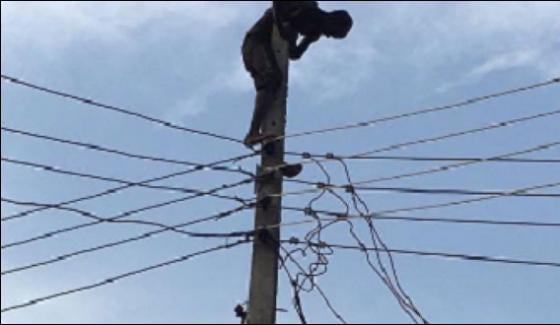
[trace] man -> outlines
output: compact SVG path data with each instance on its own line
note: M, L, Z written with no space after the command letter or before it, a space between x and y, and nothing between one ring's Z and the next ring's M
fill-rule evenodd
M257 92L255 102L254 111L249 131L244 141L246 146L251 147L273 135L265 135L261 133L261 125L267 110L272 106L274 95L281 85L282 81L282 75L272 48L272 34L274 23L278 26L281 36L288 41L290 59L296 60L302 57L311 44L319 40L321 36L331 37L339 39L346 37L351 28L353 23L349 14L345 11L340 10L331 12L326 12L319 8L316 1L273 1L273 7L266 10L262 17L255 23L245 36L242 47L243 62L247 71L251 74ZM301 35L302 39L298 44L298 39Z

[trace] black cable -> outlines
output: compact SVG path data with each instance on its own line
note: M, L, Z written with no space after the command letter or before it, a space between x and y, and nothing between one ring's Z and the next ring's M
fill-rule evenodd
M432 143L443 140L487 131L501 128L556 115L560 114L560 109L541 113L491 124L487 126L464 130L463 131L453 132L433 137L429 137L390 145L360 153L346 156L346 159L355 159L364 156L368 156L384 152L388 152L407 147L428 143ZM541 146L533 150L533 152L550 148L550 147L557 146L560 142L555 142ZM468 165L481 162L482 161L470 161L454 164L449 167ZM301 154L303 159L300 163L309 163L308 159L312 156L306 152ZM325 161L333 160L337 157L333 155L328 155ZM520 152L515 155L531 152L527 149L526 152ZM492 157L495 158L509 158L507 157ZM366 183L364 182L358 182L355 184Z
M348 189L350 186L353 190L362 191L369 191L392 192L407 194L459 195L473 196L492 195L499 195L503 196L507 195L517 197L555 198L560 197L560 193L511 193L504 191L483 191L460 189L431 189L419 188L397 187L374 187L362 186L342 185L338 185L319 182L315 182L297 179L287 179L284 181L288 182L308 185L313 186L319 189L327 188L340 189Z
M189 161L174 159L164 158L141 154L132 153L117 149L107 147L95 144L60 138L23 130L5 127L1 127L1 131L5 132L47 141L70 145L94 151L108 153L129 158L132 158L149 161L166 163L170 164L195 167L204 166L203 164ZM208 167L209 169L219 171L238 173L245 174L251 177L252 173L239 169L234 169L226 167L216 166L214 167Z
M242 144L241 140L210 132L180 126L170 122L144 114L136 112L115 106L101 103L94 100L78 96L64 92L37 85L20 79L2 74L1 78L16 84L45 93L58 96L69 99L75 100L87 105L115 112L134 117L153 123L169 128L186 132L210 137L237 143Z
M354 182L353 186L381 182L390 181L419 176L451 171L459 168L497 159L503 159L550 149L551 148L559 146L560 142L557 141L548 143L525 149L475 160L445 165L413 172L404 173L391 176L378 177L373 179L365 180ZM340 156L332 154L326 154L324 162L327 161L337 161L337 159L341 159ZM302 158L306 159L313 158L309 153L302 153ZM337 185L337 187L344 188L351 184L346 184L344 185ZM342 159L355 159L351 156L347 156ZM310 181L306 185L313 185ZM286 180L289 181L295 182L292 180Z
M301 300L300 291L298 287L298 283L296 279L292 275L289 269L286 264L286 258L280 256L280 268L283 269L293 290L292 304L297 315L300 320L301 324L308 324L303 307Z
M200 171L206 168L233 162L235 162L255 156L255 153L244 155L217 161L205 165L201 165L190 169L185 170L143 180L135 183L139 184L147 184L186 175ZM80 202L87 201L114 194L133 187L132 185L121 186L112 188L93 194L69 200L54 204L54 206L64 206ZM17 213L2 218L2 221L21 218L28 216L41 211L47 210L49 208L39 208Z
M404 289L401 283L393 257L391 253L387 251L387 257L389 261L389 265L393 279L387 271L380 253L376 251L376 258L383 275L385 276L382 280L386 283L388 287L394 294L402 308L411 318L415 323L419 323L418 317L423 324L429 323L416 306L414 302ZM389 249L387 245L381 236L370 215L370 210L366 202L360 196L352 185L346 188L346 192L350 194L354 208L362 217L361 219L365 221L368 227L371 240L375 248ZM353 184L349 168L343 159L336 159L343 168L348 184ZM376 274L377 272L370 260L369 254L366 253L366 259ZM362 241L357 241L360 247L365 246ZM366 210L362 211L360 208L360 204ZM348 219L347 222L352 223ZM358 237L353 234L353 237Z
M493 195L480 197L472 199L455 201L410 207L389 209L385 210L379 211L366 217L375 217L375 215L383 215L401 212L419 211L423 210L444 208L448 207L468 204L491 200L505 197L509 197L517 193L522 193L535 190L556 187L560 186L560 181L555 183L550 183L541 185L537 185L520 189L513 190L508 193L497 195ZM341 220L348 219L348 212L344 213L339 213L338 216L343 218ZM355 215L354 218L358 218Z
M444 135L414 140L392 145L350 156L351 157L355 157L366 156L389 151L426 143L431 143L456 137L478 133L499 128L507 127L513 125L560 114L560 109L545 112L513 119L497 123L493 123L487 126L449 133Z
M196 238L219 238L246 237L253 236L254 232L250 231L218 233L212 232L213 233L192 232L182 230L177 227L164 224L159 222L134 219L125 219L113 220L97 216L96 214L82 209L60 207L59 210L72 212L93 220L104 222L119 224L131 224L156 227L160 228L162 230L170 231ZM47 207L52 208L52 205L43 203L33 202L26 202L9 199L1 197L1 201L16 205L24 206ZM242 205L243 208L247 208L251 205Z
M236 208L224 211L205 217L169 226L168 225L138 222L130 219L130 223L134 223L151 226L155 226L161 229L154 230L124 239L103 244L88 248L82 249L61 255L48 259L1 271L2 276L13 274L65 261L78 256L120 246L130 243L148 239L160 234L170 231L181 233L189 236L196 235L193 237L212 238L247 237L252 236L253 232L233 232L225 234L210 234L210 236L203 236L206 234L185 232L180 229L198 224L211 221L219 221L249 208L245 206L241 206ZM63 209L83 215L87 213L89 218L99 218L91 214L80 210L68 208ZM115 223L122 222L128 222L126 221L106 221Z
M560 197L560 194L554 193L514 193L510 194L504 191L482 191L458 189L432 189L414 188L392 187L363 187L357 186L353 188L357 190L368 191L389 191L410 194L434 194L457 195L470 195L474 196L489 195L496 195L503 196L507 195L517 197L530 197L551 198L555 198Z
M458 259L470 261L491 262L495 263L514 264L530 266L542 266L560 268L560 262L545 261L525 260L477 255L436 252L432 252L412 250L396 249L390 249L391 253L424 256L440 257ZM324 243L304 243L305 245L320 246L327 246L334 249L357 250L361 251L366 250L371 251L375 250L375 248L336 244ZM294 245L295 240L283 240L280 242Z
M289 257L297 252L303 256L308 256L308 249L316 256L315 261L309 264L309 271L297 275L304 278L299 285L301 287L309 282L310 287L302 290L309 292L314 289L314 279L318 276L325 274L329 263L328 256L335 252L329 251L325 252L321 249L314 247L308 246L302 249L298 248L290 251ZM321 242L321 233L329 227L341 222L346 223L349 227L350 236L360 245L365 245L354 230L354 225L351 220L345 219L335 219L331 220L326 224L322 224L321 219L313 211L312 204L318 198L313 198L307 206L305 214L314 218L309 222L315 222L318 224L305 235L306 242L315 240ZM364 252L368 263L374 273L380 278L394 296L405 313L415 322L418 322L412 312L416 313L423 321L425 320L415 308L411 302L407 302L403 296L396 289L393 283L388 276L382 263L380 262L384 272L379 271L373 263L368 252ZM344 205L347 215L350 210L350 206L343 197L328 187L327 184L319 183L316 188L322 193L327 192L332 195L340 202ZM309 157L310 161L316 164L321 170L325 176L327 183L331 183L331 178L326 168L319 160ZM345 172L349 182L351 182L348 168L342 161L341 163L345 168ZM353 203L356 208L357 202L353 196ZM366 208L365 203L358 198ZM379 253L375 254L379 259Z
M346 320L342 317L340 313L336 310L328 297L325 293L317 283L313 283L314 287L322 298L325 303L327 307L336 318L343 324L347 324ZM278 242L280 250L282 250L286 256L286 260L290 260L300 271L303 275L306 273L305 269L290 253L280 242Z
M426 217L400 216L374 213L370 215L374 220L387 221L400 221L423 222L449 223L482 225L505 226L512 226L545 227L560 227L560 223L552 222L540 222L521 220L497 220L475 219L444 218ZM308 208L303 208L283 206L282 209L290 211L295 211L299 212L320 214L337 218L348 218L352 219L362 217L357 215L347 215L347 216L340 212L320 210L315 210L309 211Z
M0 160L7 163L28 167L41 169L45 171L67 176L71 176L107 182L122 184L133 187L139 187L160 190L172 191L175 192L193 194L201 194L206 192L200 190L188 188L146 184L115 178L67 170L52 166L23 160L1 157ZM241 197L216 194L206 194L209 196L244 203L246 200ZM6 221L3 217L2 221Z
M85 291L112 284L120 280L157 269L184 262L193 258L211 253L216 251L228 249L250 242L249 240L241 240L233 243L221 245L186 255L170 260L135 270L112 277L93 284L83 286L56 293L38 298L19 304L6 307L1 309L1 313L4 313L33 306L39 303Z
M132 215L151 210L179 203L207 195L218 191L236 187L245 184L252 182L252 179L249 179L241 181L223 185L210 190L205 193L197 194L155 204L132 210L121 213L113 217L102 220L104 221L98 220L55 230L36 236L2 245L0 249L5 249L12 248L28 244L34 242L50 238L65 233L67 233L87 228L98 225L102 223L123 219ZM54 204L49 206L49 208L55 208L64 205Z
M444 165L412 172L403 173L390 176L384 176L371 179L358 181L353 184L355 185L359 185L398 180L419 176L424 176L439 173L453 171L463 167L470 166L481 163L491 159L508 158L531 153L547 150L560 145L560 141L556 141L532 147L527 149L519 150L489 157L488 159L472 161L468 161Z
M403 212L417 211L424 210L433 209L437 209L480 202L485 201L497 199L497 198L510 197L517 193L522 193L530 191L549 188L556 187L560 186L560 182L550 183L541 185L537 185L511 191L511 192L498 195L490 195L472 199L455 201L433 204L424 205L402 208L389 209L377 212L381 214Z
M286 138L298 137L316 134L320 134L349 129L366 127L400 119L431 113L445 111L468 106L480 102L495 98L506 96L539 88L552 85L560 82L560 78L557 77L551 80L539 83L529 85L504 91L486 95L472 98L455 103L442 106L423 109L401 114L373 119L344 126L307 131L286 135L275 138L275 140L280 140Z
M285 152L286 155L291 156L300 157L304 156L316 158L323 158L327 159L332 158L347 160L393 160L402 161L425 162L483 162L504 163L553 164L560 163L560 159L545 159L501 158L466 157L431 157L409 156L370 156L336 155L332 153L321 154L302 152L295 152L291 151L289 152Z

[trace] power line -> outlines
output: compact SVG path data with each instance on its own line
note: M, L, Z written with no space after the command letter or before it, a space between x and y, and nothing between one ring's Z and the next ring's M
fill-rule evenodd
M19 267L2 271L2 276L40 267L64 261L76 256L122 245L133 242L151 238L155 235L169 231L175 231L182 228L203 222L220 220L225 217L241 211L248 208L245 205L237 208L215 214L211 216L171 226L154 223L141 223L145 225L160 227L160 229L144 233L140 235L90 248L85 249L62 255L40 262L34 263ZM454 223L480 224L499 225L524 226L560 227L560 223L548 223L524 221L497 221L477 219L454 219L432 218L421 218L383 215L374 213L371 217L375 220L404 221L435 222ZM329 221L353 218L361 218L364 216L356 216L348 215L341 217L343 213L305 208L282 207L287 210L303 212L307 214L323 214L336 217L336 219L320 219L325 221ZM255 231L240 231L220 234L202 234L198 237L243 237L252 236ZM62 209L85 215L89 213L71 208L64 208ZM11 203L27 205L36 203L26 203L16 202L6 199L1 200ZM137 220L126 220L123 222L137 223ZM194 233L178 231L181 233L191 235ZM107 222L111 222L109 218Z
M346 159L353 159L364 156L368 156L384 152L388 152L413 146L428 143L432 143L457 137L479 133L491 130L498 129L547 117L560 114L560 109L557 110L549 111L523 117L490 124L486 126L455 132L447 133L439 136L423 138L415 140L403 142L360 153L347 156ZM313 162L308 159L311 158L308 153L304 153L302 157L304 159L298 163L307 164ZM334 157L329 157L321 161L337 160ZM479 162L478 160L474 162L459 163L462 164L467 164ZM275 166L278 168L285 166L285 164L283 165Z
M560 186L560 181L555 183L551 183L540 185L533 186L509 191L498 194L494 194L477 198L464 200L454 201L442 203L401 208L389 209L381 211L375 212L378 214L387 214L401 212L422 211L420 210L436 209L454 206L469 204L478 202L491 200L499 198L516 196L516 195L525 193L531 191L556 187ZM279 195L285 195L284 193Z
M319 284L313 281L312 285L314 290L315 288L319 294L327 306L327 307L336 318L344 324L347 324L346 320L342 317L340 313L335 309L332 303ZM285 247L281 245L281 242L278 242L279 247L283 252L287 256L283 258L282 265L287 270L288 270L285 264L286 260L290 260L300 271L299 275L307 275L307 271L305 269L292 255ZM297 284L295 292L296 296L299 295L299 291L301 290L301 286Z
M367 151L353 156L361 156L368 155L395 150L420 144L431 143L461 136L473 134L495 129L512 126L518 124L555 115L560 114L560 109L556 110L540 113L497 123L492 123L489 125L482 127L444 134L444 135L405 142L373 150Z
M4 270L0 273L3 276L62 262L78 256L124 245L130 243L145 240L153 237L159 234L172 231L191 236L195 233L181 231L183 228L210 221L218 221L247 209L247 206L241 206L236 208L220 212L206 217L200 218L170 226L161 224L138 222L134 220L128 220L132 223L136 223L149 226L161 228L159 229L143 233L139 235L120 240L107 243L100 245L71 252L38 262L32 263L10 269ZM201 233L195 234L195 237L211 238L218 237L222 238L235 237L246 237L251 235L251 233L232 232L225 234L212 234L212 236L205 236ZM85 211L71 208L58 208L58 209L70 211L87 217L96 219L97 217ZM127 220L114 220L112 221L105 219L108 222L127 222ZM15 204L21 204L25 205L30 203L15 202ZM2 200L11 203L15 201L3 199Z
M531 153L547 150L560 145L560 141L556 141L522 150L511 152L490 157L486 160L469 161L439 166L432 168L425 169L414 172L404 173L391 176L378 177L376 178L354 182L355 185L359 185L390 181L419 176L422 176L445 172L453 171L466 166L470 166L486 162L486 161L494 159L508 158Z
M500 97L507 96L540 88L552 85L560 82L560 76L551 80L543 82L503 91L478 97L471 98L466 100L451 104L425 109L418 110L406 113L368 120L348 125L321 129L306 131L277 137L273 140L278 140L286 138L292 138L305 136L309 135L329 133L331 132L356 128L361 128L401 119L430 113L446 111L468 106L480 102Z
M406 314L416 323L420 321L427 322L426 319L415 306L411 298L406 294L399 281L394 262L390 254L387 254L390 262L390 267L393 277L389 275L379 253L376 254L380 270L374 265L368 252L364 252L368 265L372 270L382 281L396 299L399 305ZM308 256L307 249L311 249L311 254L315 255L314 261L309 266L309 273L303 273L304 279L300 286L304 285L306 281L310 283L312 290L314 283L314 278L326 273L328 264L328 256L332 252L325 252L321 249L316 250L308 247L302 250L300 249L295 250L304 256ZM326 220L328 224L322 224L322 219L315 217L307 223L316 223L316 226L305 235L306 240L316 240L321 241L321 234L323 230L341 221L345 224L349 226L349 232L353 239L360 245L365 245L356 232L354 224L348 219ZM350 206L343 197L339 195L331 189L323 187L318 195L309 201L308 206L310 208L327 193L331 194L346 207L346 214L349 213ZM377 248L377 244L387 247L372 223L368 221L368 226L370 230L372 241ZM326 183L331 183L331 178L327 170L320 161L310 157L310 161L316 164L324 174ZM357 194L353 193L352 197L352 201L357 210L360 211L355 198L359 200L369 212L367 205L361 200ZM348 182L352 182L348 168L341 160L340 162L344 167ZM277 226L283 226L288 224L285 223Z
M421 170L413 172L409 172L395 175L379 177L365 180L357 181L352 184L336 185L328 185L329 187L336 188L346 188L349 186L354 186L389 181L398 180L412 177L421 176L444 172L448 172L460 168L477 164L483 163L497 159L504 159L541 151L547 150L560 145L560 141L556 141L520 150L492 156L475 160L449 164ZM341 158L335 155L327 155L323 161L324 162L329 161L333 162L350 158ZM315 159L314 157L310 156L306 153L302 153L302 158L307 159ZM298 180L286 179L287 182L301 182ZM312 190L306 190L301 193L308 193Z
M560 181L555 183L543 184L510 191L509 193L506 193L487 196L466 200L454 201L442 203L416 206L404 208L389 209L377 212L382 214L389 213L405 212L426 210L431 209L438 209L448 207L468 204L485 201L506 197L510 197L520 193L524 193L530 191L542 189L551 188L560 186Z
M4 313L33 306L39 303L70 295L115 283L120 280L165 267L179 263L181 263L196 257L222 250L233 248L249 242L249 240L240 240L233 243L220 245L176 258L160 263L138 269L125 273L120 274L92 284L79 287L41 297L19 304L6 307L1 309L1 312Z
M216 194L205 194L205 192L201 190L192 189L181 187L177 187L145 184L109 177L67 170L52 166L28 161L1 157L1 161L4 162L21 166L41 169L45 171L67 176L71 176L102 181L123 184L127 186L134 186L158 190L164 190L182 193L197 194L203 194L217 198L231 200L244 203L246 200L236 196L232 196ZM2 221L6 221L3 217Z
M430 323L419 310L410 296L405 291L401 284L394 259L391 253L387 251L387 256L389 263L389 268L392 274L389 274L386 267L383 262L382 255L376 252L376 256L379 267L383 276L381 276L382 280L387 281L389 289L394 292L402 308L411 318L416 324L421 322L425 324ZM380 247L387 250L389 248L381 236L371 218L362 218L367 224L371 241L375 248ZM352 203L355 209L360 215L369 214L371 210L367 204L354 189L350 191ZM351 184L353 183L350 171L347 164L342 160L338 161L343 167L347 182ZM369 256L366 251L365 255L368 264L376 274L378 273ZM363 241L357 240L358 246L364 246ZM357 235L351 230L353 237L357 239ZM352 221L346 220L348 224L352 225Z
M159 222L135 219L113 220L100 217L93 213L82 209L70 208L61 207L57 209L64 211L72 212L93 220L104 222L119 224L130 224L156 227L168 231L174 232L196 238L225 238L247 236L252 236L252 232L223 232L219 233L213 232L193 232L185 231L177 227L167 225ZM1 201L21 206L49 207L53 207L49 204L34 202L27 202L12 200L14 199L1 198ZM242 205L243 209L250 207L252 205Z
M402 216L383 214L374 213L370 216L373 220L388 221L400 221L423 222L448 223L457 224L491 225L498 226L510 226L533 227L560 227L560 223L552 222L543 222L520 220L499 220L477 219L471 218L467 219L463 218L446 218L424 217ZM283 210L302 212L307 215L318 215L320 214L334 217L336 219L328 218L321 218L321 220L330 221L342 218L349 218L353 219L360 218L363 216L349 215L339 212L296 207L284 206Z
M94 100L49 88L28 82L17 78L2 74L1 78L16 84L45 93L77 101L90 106L99 108L115 112L129 116L134 117L169 128L189 133L201 135L236 143L240 144L244 143L241 140L226 136L210 132L185 127L157 118L112 105L104 104Z
M389 191L393 191L401 193L430 194L476 195L477 196L485 195L489 197L453 202L444 203L444 204L419 207L406 208L398 210L386 210L392 212L420 210L463 204L507 196L548 197L556 197L560 195L556 194L524 193L527 191L555 186L559 186L560 183L542 185L510 192L499 192L477 191L457 189L426 189L395 187L357 187L349 180L349 187L354 195L354 190ZM249 241L249 237L255 234L259 229L246 232L216 233L193 233L176 229L176 226L168 226L156 222L131 220L118 220L114 218L104 219L95 216L85 211L77 209L64 207L65 204L41 204L34 202L18 202L42 207L38 211L49 209L58 209L78 213L96 220L96 222L113 222L136 223L151 226L155 226L161 228L154 232L162 231L175 231L184 234L208 238L221 237L240 237L245 236L245 239L233 244L235 246ZM91 100L30 84L20 80L2 75L2 78L32 88L45 92L61 96L80 101L87 104L133 116L175 129L219 138L240 143L242 142L239 140L210 133L203 131L189 129L174 125L164 121L138 113L125 110L120 108L98 103ZM491 257L443 253L439 253L386 249L376 247L372 248L367 248L363 246L354 246L332 245L333 248L344 249L358 249L362 251L367 251L369 250L378 252L421 255L426 256L437 256L482 261L520 264L541 265L559 267L560 263L552 262L524 261L503 259ZM362 127L396 119L455 108L472 104L476 102L545 86L553 83L557 83L560 79L557 78L553 80L545 83L537 84L500 93L481 97L468 100L459 104L455 104L437 108L414 112L377 120L362 122L351 127ZM166 263L173 264L190 258L195 256L199 253L183 256L179 261L167 262L128 273L108 279L92 285L70 290L33 300L23 304L9 307L2 309L2 312L28 307L37 303L74 293L95 288L99 286L106 285L122 278L145 272L152 269L166 266ZM127 153L127 152L74 141L39 135L35 133L23 131L22 135L29 135L46 140L75 145L94 150L117 154L128 157L156 161L179 164L185 165L184 162L177 160L148 156ZM560 113L560 110L514 120L495 124L488 127L480 128L472 132L468 131L458 132L439 137L413 141L392 147L388 147L388 151L401 148L407 146L437 141L449 138L507 126L533 119L552 115ZM8 273L12 273L61 261L76 255L75 253L70 253L54 259L25 266L16 271L8 269ZM172 190L170 189L180 190L180 188L176 188L160 186L142 185L144 182L135 183L116 179L111 180L118 183L125 184L124 188L136 186ZM29 167L41 168L55 172L60 171L63 173L72 173L72 176L78 176L79 173L61 170L56 167L30 163ZM459 161L462 163L476 163L488 160L476 159L472 160L455 158L435 158L429 161ZM366 153L355 156L346 156L343 159L389 159L388 156L377 156L377 158L371 158L369 155L377 153L371 151ZM441 222L436 218L424 218L424 219L408 217L396 217L401 220L416 221L424 221ZM395 160L427 161L427 158L419 157L402 157ZM508 222L500 222L500 224L537 226L536 224L527 224L530 222ZM325 133L348 127L342 127L316 131L310 131L308 134ZM62 232L55 231L41 236L37 240L51 237L59 233L66 232L63 228ZM471 220L467 222L466 220L453 219L453 222L466 223L483 223L482 220ZM307 241L305 244L309 246L320 247L324 247L325 243ZM326 184L308 182L315 186L324 185L330 188L337 187L329 182ZM531 160L531 162L548 163L559 162L558 160ZM83 176L88 175L101 180L110 181L106 177L89 174L82 174ZM294 134L281 137L282 138L302 136L306 134ZM116 246L111 243L97 247L104 247L102 249ZM145 234L140 236L136 236L137 240L151 237ZM204 165L196 165L195 171L206 168ZM526 159L517 161L511 160L507 162L530 162ZM93 251L91 248L86 250L82 250L80 254ZM214 195L201 191L196 194L207 195ZM10 162L22 163L22 161L11 160ZM164 205L176 203L177 202L169 201ZM550 223L548 226L552 225L557 228L558 224ZM108 194L115 193L110 189ZM148 210L157 207L152 205ZM372 214L371 218L379 218ZM319 189L324 193L325 189ZM385 210L379 213L386 213ZM4 127L1 131L6 131ZM2 245L2 249L7 248ZM3 276L6 271L2 271ZM241 208L247 208L246 205Z
M553 164L560 163L560 159L533 159L511 158L499 158L495 159L479 157L430 157L408 156L362 156L340 155L336 155L332 153L319 154L304 152L286 152L286 155L301 157L308 157L329 159L358 160L392 160L401 161L424 162L482 162L505 163L516 163L539 164Z
M302 242L295 238L288 240L282 240L281 243L296 245L309 245L317 247L327 247L335 249L353 250L362 251L376 251L389 252L397 254L402 254L422 256L440 257L465 260L470 261L486 262L532 266L543 266L560 268L560 262L546 261L525 260L497 257L449 253L420 251L414 250L392 249L387 250L376 248L347 245L323 243L307 242Z
M499 191L479 191L459 189L433 189L415 188L393 187L363 187L357 186L352 188L356 190L367 191L389 191L401 193L414 194L433 194L440 195L438 194L451 195L471 195L475 196L488 195L508 195L516 197L528 197L551 198L555 198L560 197L560 194L556 193L516 193L510 194L509 192Z
M5 127L1 127L1 131L19 135L52 142L70 145L90 150L113 154L125 157L156 162L195 167L204 166L203 164L182 160L164 158L147 155L132 153L95 144L60 138L23 130ZM239 173L251 176L252 172L245 171L239 168L235 169L219 166L215 166L213 167L208 167L209 169L219 171Z
M196 167L181 171L147 179L135 183L139 184L147 184L174 178L201 171L211 167L233 162L237 162L255 156L255 153L254 153L234 157L217 161L204 165L200 165ZM122 191L134 187L131 185L125 185L123 186L115 187L93 194L65 201L53 205L56 206L64 206L80 202L88 201L109 195L112 195ZM26 217L41 211L47 210L49 208L39 208L21 212L2 218L2 221L4 221Z
M284 270L288 278L289 283L292 287L293 293L292 304L300 320L301 324L308 324L304 311L301 300L300 291L298 287L298 281L291 273L289 269L286 264L286 259L281 256L279 256L281 266L279 268Z
M518 193L522 193L535 190L556 187L560 186L560 182L533 186L514 190L500 195L494 195L465 200L447 202L435 204L415 206L411 207L388 209L367 214L362 214L358 216L350 216L347 206L347 211L336 214L337 219L332 221L340 220L359 219L363 218L372 219L379 215L387 215L400 212L423 211L421 210L437 209L480 202L492 200L504 197L508 197ZM301 221L272 225L269 227L284 227L302 225L316 222L318 220L305 220Z
M551 198L560 197L560 193L512 193L505 191L481 191L461 189L433 189L419 188L397 187L377 187L357 186L347 185L343 186L318 182L307 181L305 180L292 179L287 181L300 184L310 185L318 189L325 188L344 188L347 192L358 191L392 192L405 194L446 195L465 195L470 196L493 195L508 195L518 197ZM306 190L301 191L294 191L295 195L299 195ZM290 191L282 194L282 196L290 195Z
M143 207L121 213L113 217L102 220L104 221L99 220L59 229L36 236L14 242L9 243L1 246L1 249L6 249L25 245L34 242L54 237L61 234L75 231L104 223L122 219L126 217L147 211L183 202L207 195L223 190L233 188L253 181L249 179L233 183L223 185L210 190L204 193L196 194ZM49 205L49 208L54 208L65 205L57 204Z

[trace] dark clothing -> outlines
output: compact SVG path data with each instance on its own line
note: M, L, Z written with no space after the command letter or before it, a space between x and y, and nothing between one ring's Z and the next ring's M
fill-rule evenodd
M320 9L319 8L317 1L273 1L274 8L278 14L280 19L278 20L291 19L301 15L305 11Z
M272 56L271 50L266 48L268 45L260 41L257 37L253 36L247 35L243 44L242 49L243 61L246 69L251 75L254 81L255 88L258 90L266 88L276 87L279 84L281 76L275 59L270 57Z
M270 43L271 37L274 21L274 16L273 9L269 7L265 12L261 18L255 23L247 33L247 35L255 38L256 39L265 43Z
M322 34L322 23L325 12L319 8L317 1L273 1L275 10L278 16L277 18L280 24L285 23L289 24L291 29L302 35L317 38Z
M245 36L242 47L242 55L245 68L251 74L257 93L253 115L249 132L245 140L246 145L251 145L260 135L261 124L274 99L275 92L280 88L283 78L272 47L272 36L274 24L279 23L281 35L289 41L296 42L299 30L290 26L293 20L296 26L303 26L300 34L310 33L319 39L321 26L314 26L317 18L322 12L315 1L273 1L274 7L265 11L263 15L250 29ZM290 29L290 38L282 33L284 24ZM308 21L306 15L312 19Z
M290 38L296 38L296 40L291 40L291 49L295 48L298 33L306 37L310 40L316 40L321 36L322 21L324 13L318 6L317 1L273 1L274 7L266 10L263 15L250 29L245 36L242 47L242 51L243 61L246 69L251 75L257 90L269 87L277 87L282 79L279 70L272 48L272 33L275 20L280 24L285 24L290 26Z
M244 64L246 69L251 75L254 81L255 87L258 90L266 88L279 86L281 76L272 49L271 39L274 22L274 15L271 7L263 15L252 27L247 33L243 42L242 49L242 55Z

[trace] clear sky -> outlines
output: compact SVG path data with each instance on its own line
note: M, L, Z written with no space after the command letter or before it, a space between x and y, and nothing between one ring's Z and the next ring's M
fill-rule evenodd
M248 127L254 94L250 79L241 64L240 45L245 32L270 3L266 2L186 2L30 3L1 2L1 71L5 74L191 127L242 139ZM558 2L466 3L332 2L320 3L326 9L345 8L353 15L355 24L347 40L322 40L291 67L287 133L349 124L448 103L560 77L560 6ZM2 314L2 323L213 323L236 322L232 307L247 300L251 249L246 245L125 279L108 286L51 300L31 307ZM429 257L394 255L402 284L424 315L433 322L468 323L551 323L560 321L560 272L559 268L473 262ZM242 145L177 131L1 81L1 126L156 156L200 162L209 162L248 153ZM288 151L351 154L560 109L560 87L554 85L445 112L422 115L358 129L287 139ZM167 232L159 236L1 277L1 308L98 281L225 242L221 240L195 239ZM391 248L483 255L560 262L560 235L557 228L499 226L382 221L375 223ZM329 272L317 280L336 308L351 323L396 323L409 321L394 299L367 266L363 253L338 251L330 259ZM1 157L25 160L75 171L135 181L183 170L184 166L137 160L1 132ZM451 157L463 156L488 157L526 149L560 140L558 114L512 126L399 149L385 154ZM371 186L466 189L480 191L509 190L560 182L559 164L486 163L440 173L376 183ZM55 203L108 189L116 184L59 175L3 162L1 169L1 197L25 201ZM1 251L2 271L153 230L149 226L104 224ZM458 206L397 214L422 217L558 222L560 206L557 198L509 197ZM150 189L130 189L117 194L73 205L104 217L183 196L179 193ZM68 212L51 210L1 224L2 245L89 220ZM175 224L236 207L231 201L206 197L138 214L133 218ZM367 192L363 195L373 212L473 198L460 196ZM438 162L376 161L349 161L352 178L357 181L412 172L445 164ZM205 171L161 182L157 185L207 189L241 180L243 176L224 172ZM254 213L246 211L225 219L188 228L193 231L222 232L251 229ZM301 296L309 322L337 322L316 293ZM297 323L291 304L291 288L281 272L278 306L289 311L278 314L279 322ZM324 234L327 242L355 244L342 224ZM560 159L560 149L555 147L521 157L540 159ZM335 163L326 164L334 183L345 184L343 169ZM325 181L317 166L307 165L300 179ZM284 204L303 208L313 195L286 196ZM316 203L317 208L340 211L343 206L330 196ZM284 228L283 238L304 234L312 225ZM252 184L223 192L251 199ZM2 217L27 209L2 202ZM284 211L285 222L304 220L303 213ZM238 164L252 171L258 160L254 157ZM356 222L359 234L365 238L366 223ZM307 187L287 183L286 191ZM558 187L535 192L559 193Z

